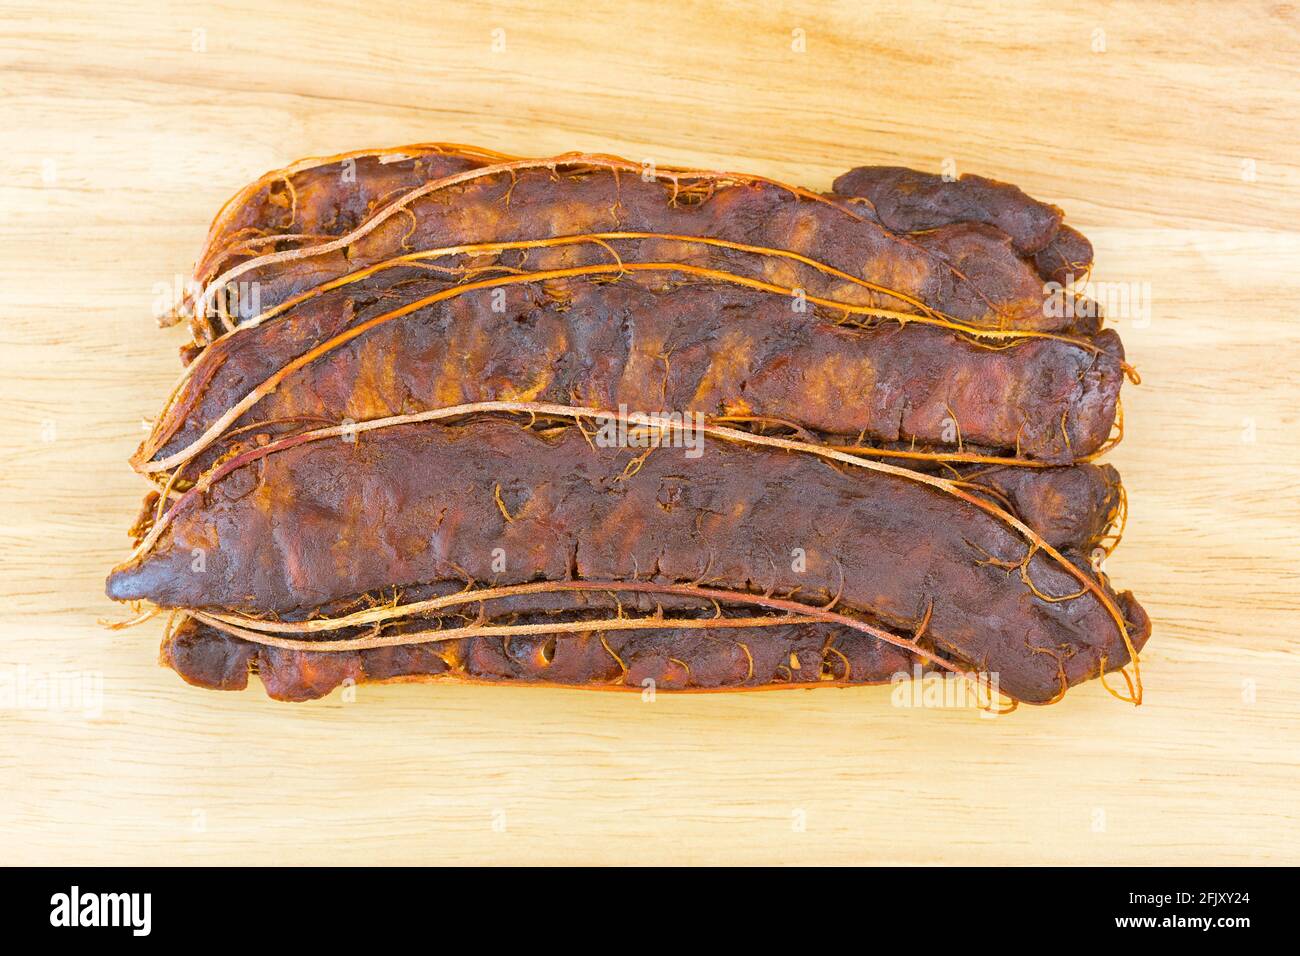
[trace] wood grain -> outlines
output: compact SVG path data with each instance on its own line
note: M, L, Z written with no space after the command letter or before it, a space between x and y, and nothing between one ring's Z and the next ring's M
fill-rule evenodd
M1296 384L1300 377L1300 177L1293 126L1300 107L1297 13L1294 4L843 4L479 3L5 3L0 8L0 263L0 456L0 774L0 862L309 862L1298 863L1300 515ZM757 172L824 189L846 167L871 162L983 172L1062 205L1098 246L1097 279L1150 285L1151 315L1117 320L1144 384L1126 390L1127 441L1112 457L1128 486L1132 519L1108 571L1142 600L1156 622L1144 665L1148 702L1134 710L1089 684L1057 706L991 720L965 709L903 709L875 690L656 698L528 689L384 687L301 706L193 690L154 663L160 622L111 633L96 622L124 615L101 595L104 572L122 553L143 486L124 463L176 374L180 331L153 327L154 286L186 273L215 210L244 181L301 156L437 138L532 154L579 148ZM45 708L31 696L37 679L72 673L103 680L99 709Z

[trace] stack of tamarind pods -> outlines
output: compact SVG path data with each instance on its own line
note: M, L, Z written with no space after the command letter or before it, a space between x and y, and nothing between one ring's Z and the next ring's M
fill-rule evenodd
M318 698L347 681L460 681L699 691L880 684L921 675L973 682L995 707L1058 701L1070 686L1096 677L1125 701L1141 702L1139 654L1151 624L1131 593L1115 591L1100 566L1121 536L1126 502L1116 470L1097 460L1121 437L1120 386L1134 375L1118 337L1082 293L1093 250L1057 208L978 175L947 178L894 167L860 167L839 177L825 194L739 173L652 166L589 153L528 160L446 143L308 159L249 184L219 211L173 321L189 323L182 373L131 464L152 485L132 532L135 549L108 577L109 596L168 617L161 659L192 685L242 689L253 672L276 699Z

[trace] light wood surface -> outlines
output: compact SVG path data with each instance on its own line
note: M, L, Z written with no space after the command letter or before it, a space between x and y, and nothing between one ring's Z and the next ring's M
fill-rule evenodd
M1300 863L1298 691L1300 380L1300 180L1294 124L1300 113L1300 15L1293 4L929 4L506 3L3 3L0 7L0 390L0 693L0 862L381 862ZM1138 595L1156 622L1144 662L1147 702L1136 710L1089 684L1056 706L989 720L970 710L898 709L881 689L656 698L519 688L367 687L306 706L192 689L154 663L161 622L113 633L96 624L125 614L101 595L104 572L124 555L143 484L124 463L176 374L181 331L153 327L154 284L185 275L217 207L249 178L303 156L422 140L458 141L531 155L579 148L762 173L820 189L853 164L894 163L992 174L1062 206L1098 247L1096 279L1150 284L1151 317L1117 321L1144 384L1126 390L1127 440L1112 457L1128 487L1132 518L1108 572ZM100 708L43 708L31 695L38 679L72 673L103 681Z

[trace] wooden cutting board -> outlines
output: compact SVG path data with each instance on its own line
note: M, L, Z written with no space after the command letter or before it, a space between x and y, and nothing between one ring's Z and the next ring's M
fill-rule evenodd
M1297 613L1300 609L1300 425L1295 407L1300 366L1300 178L1294 129L1300 106L1297 12L1293 4L1066 4L881 5L571 4L67 3L6 1L0 24L0 197L0 389L0 590L0 862L307 862L1300 863ZM901 709L885 689L671 697L510 688L371 686L304 706L192 689L154 663L161 621L114 633L96 623L126 616L101 595L105 570L122 556L144 485L124 464L177 374L181 331L156 329L150 311L161 290L185 276L218 205L247 180L302 156L423 140L458 141L536 156L579 148L647 160L752 171L822 189L851 165L881 163L990 174L1062 206L1098 247L1094 277L1142 293L1145 304L1115 318L1144 384L1125 389L1127 440L1112 456L1128 487L1131 520L1107 571L1149 608L1156 630L1143 661L1147 703L1135 710L1090 683L1056 706L989 720L968 709ZM86 680L89 693L43 703L41 683Z

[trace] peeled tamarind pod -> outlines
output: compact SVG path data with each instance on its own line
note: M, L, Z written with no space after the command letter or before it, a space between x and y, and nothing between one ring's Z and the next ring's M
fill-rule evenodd
M1108 465L1080 464L1071 466L1035 469L1016 467L981 468L970 476L954 479L960 486L984 498L1019 520L1051 546L1063 552L1088 556L1117 536L1122 527L1122 490L1116 470ZM144 501L140 519L132 530L132 538L138 542L147 534L158 514L158 495L151 492Z
M1042 278L1066 286L1086 275L1093 261L1093 246L1083 234L1063 222L1059 208L1033 199L1014 186L970 174L952 180L902 167L858 167L835 180L835 193L868 200L882 224L895 231L909 233L940 229L961 223L986 223L1007 235L1018 252L1029 257Z
M210 689L239 690L246 688L250 672L258 675L270 697L296 701L322 697L348 680L358 683L424 682L519 683L599 689L728 690L867 685L934 670L921 665L908 651L847 629L809 624L755 628L740 635L735 629L698 630L618 631L577 635L463 638L436 644L403 645L333 653L281 649L243 640L189 617L164 640L161 659L189 683Z
M956 223L984 223L995 227L1009 237L1019 253L1029 255L1039 252L1056 237L1063 215L1059 208L1033 199L1015 186L971 174L951 178L903 167L881 166L863 166L845 173L834 181L833 190L837 195L864 198L871 203L881 223L891 230L906 233L943 227Z
M193 457L186 474L196 475L237 443L329 422L357 421L475 401L526 400L632 410L673 409L712 416L785 422L837 444L909 441L956 450L965 443L1040 462L1069 463L1095 453L1111 435L1123 374L1123 348L1113 331L1074 339L1026 338L1000 348L920 321L902 326L862 328L825 309L794 310L786 296L718 281L692 280L668 266L618 277L559 279L469 290L414 309L430 297L430 286L418 280L390 289L342 288L313 297L274 319L227 336L206 349L136 458L142 467L174 466Z
M1073 684L1125 665L1150 633L1146 616L1130 595L1117 595L1076 556L1063 554L996 507L945 480L883 465L871 466L812 447L713 428L693 458L688 448L604 446L600 434L577 424L529 429L517 421L473 420L450 425L428 418L374 424L351 440L338 429L296 436L228 460L179 498L107 584L110 597L190 610L205 623L239 621L235 637L297 619L319 630L323 605L418 584L490 582L494 590L438 600L473 600L482 617L461 632L438 625L395 640L419 643L463 636L557 635L607 630L703 627L697 615L741 614L748 630L754 614L789 613L788 623L832 624L857 630L959 673L996 673L1001 692L1020 702L1050 703ZM550 597L584 591L656 593L697 601L700 610L651 619L566 620L553 606L528 607L529 588ZM527 420L560 422L569 411L534 405ZM517 624L511 617L531 610L549 615L544 622ZM382 636L332 646L351 651L385 640ZM512 598L503 623L493 601Z
M558 158L485 163L477 158L438 155L424 163L432 178L381 200L376 198L396 177L384 176L350 205L333 194L357 190L357 183L321 170L312 173L312 214L291 205L295 234L273 232L272 220L284 210L260 197L279 183L295 183L294 177L270 176L253 192L231 201L201 258L196 277L206 290L189 304L202 344L249 318L226 310L220 293L245 286L256 290L257 307L263 311L351 273L402 266L414 257L435 266L463 267L462 256L476 269L496 267L542 269L636 260L640 254L729 271L742 276L892 310L941 312L980 327L1066 330L1070 323L1044 313L1041 278L1000 232L972 230L966 223L932 236L911 238L894 233L856 204L748 175L695 170L650 170L614 157L570 154ZM242 229L267 233L258 239L271 247L251 256L247 243L231 241ZM339 222L352 223L363 204L367 212L354 228L339 233ZM641 248L620 251L619 243L641 243Z

